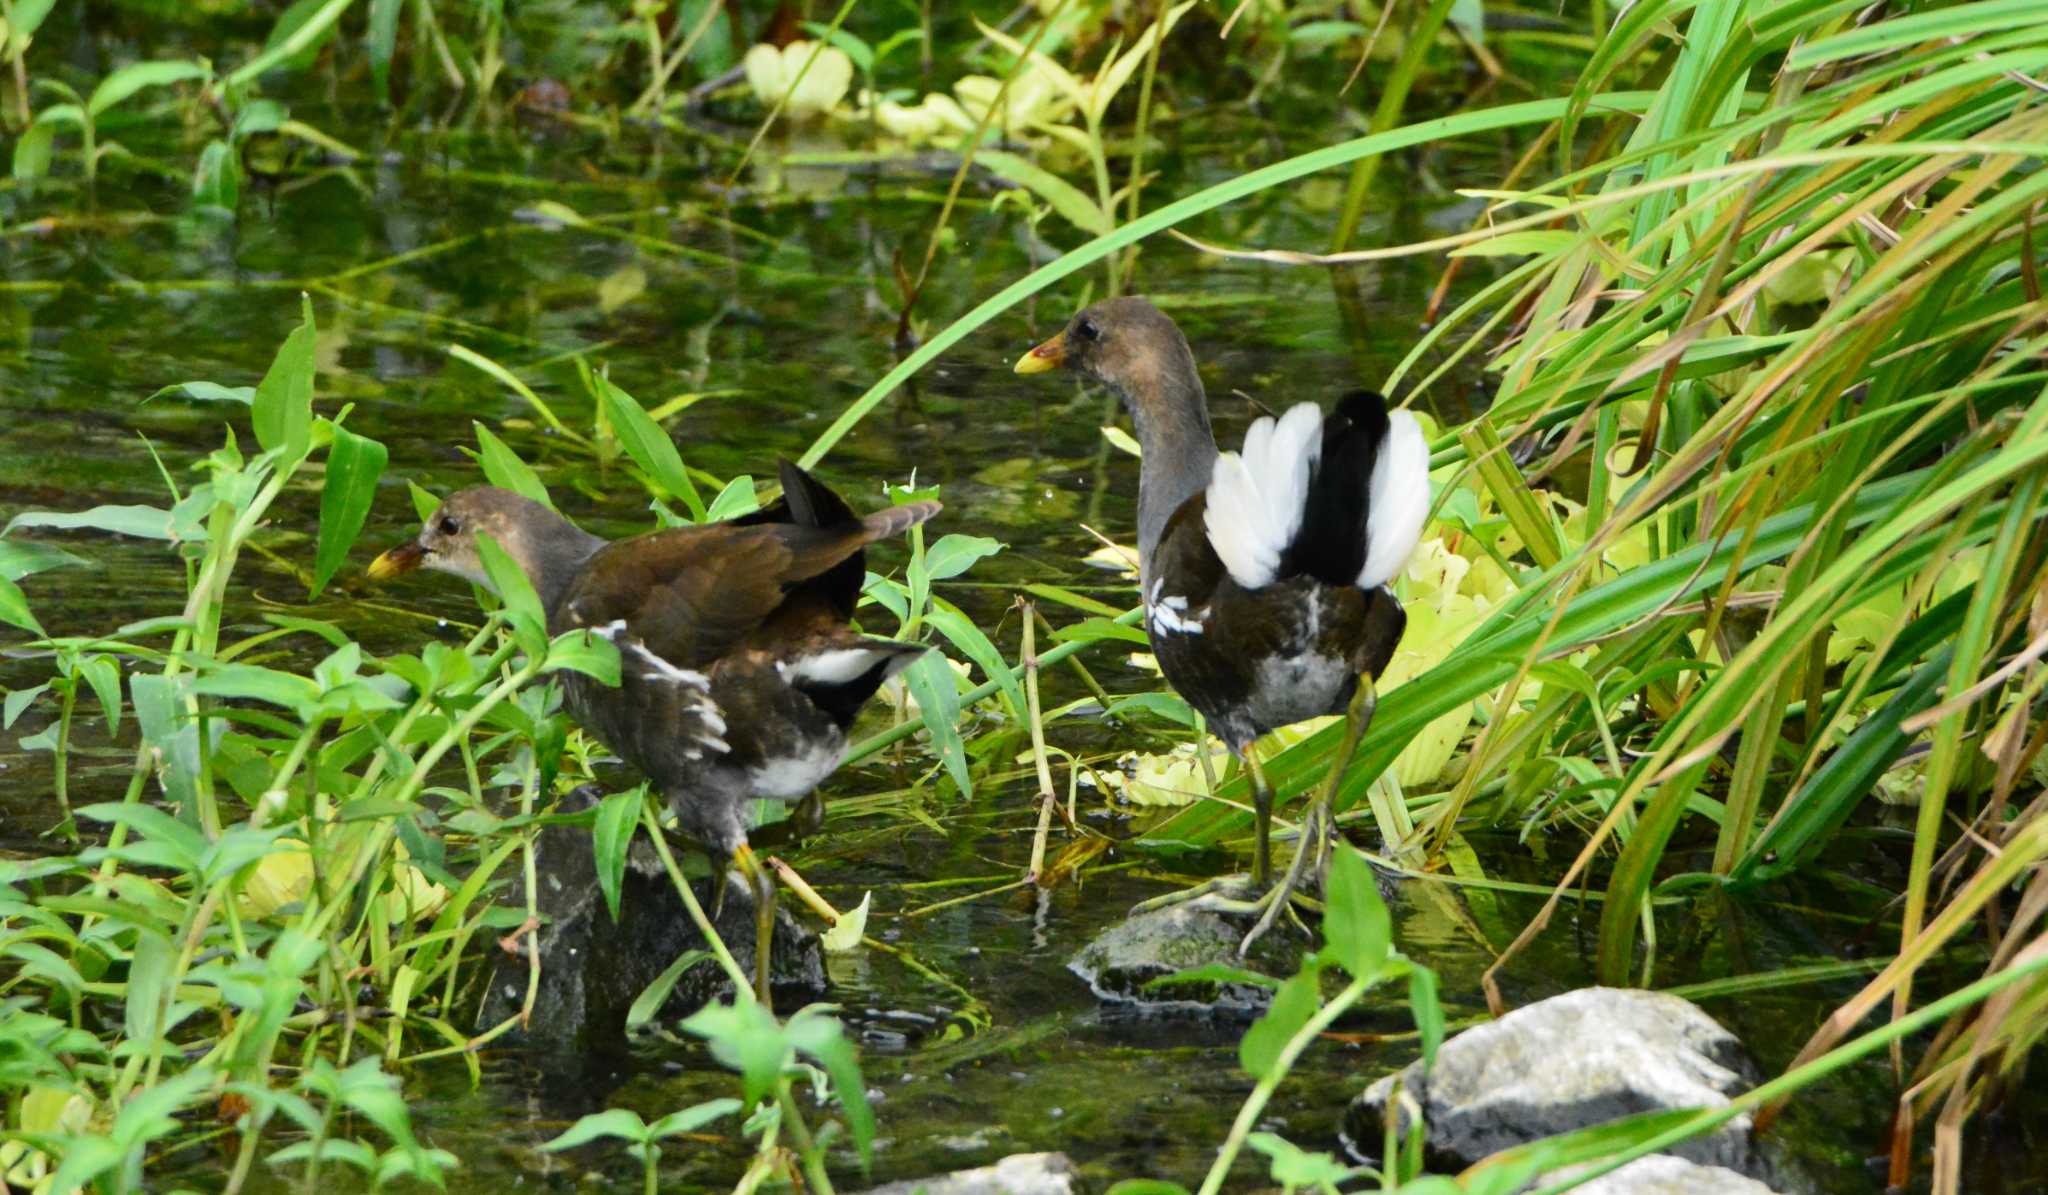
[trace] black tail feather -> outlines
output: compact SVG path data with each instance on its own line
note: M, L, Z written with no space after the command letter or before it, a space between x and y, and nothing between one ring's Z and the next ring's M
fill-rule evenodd
M843 499L794 463L784 458L777 463L784 496L772 505L733 521L743 524L786 523L825 529L858 522L858 518ZM856 552L805 584L824 596L843 617L850 617L857 605L866 576L864 550Z
M1281 576L1308 575L1328 585L1354 585L1367 555L1371 476L1381 444L1388 434L1390 423L1384 398L1373 391L1355 390L1344 395L1325 418L1319 461L1311 477L1300 529L1281 561Z

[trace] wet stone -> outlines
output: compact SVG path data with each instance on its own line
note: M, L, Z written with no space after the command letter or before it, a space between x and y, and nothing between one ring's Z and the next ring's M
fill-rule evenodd
M1419 1103L1427 1130L1427 1153L1433 1170L1456 1170L1505 1148L1642 1112L1726 1105L1732 1096L1753 1087L1759 1074L1738 1040L1697 1006L1665 993L1593 987L1569 992L1510 1012L1501 1019L1469 1029L1444 1044L1427 1074L1419 1061L1375 1083L1356 1099L1346 1116L1345 1135L1350 1142L1380 1142L1383 1111L1398 1078L1407 1098ZM1747 1115L1734 1118L1713 1134L1673 1146L1670 1152L1696 1164L1771 1184L1777 1171L1756 1147ZM1657 1185L1652 1167L1640 1181L1619 1178L1609 1192L1759 1191L1770 1187ZM1671 1181L1717 1180L1710 1174Z
M1072 1161L1062 1152L1011 1155L986 1166L919 1179L901 1181L872 1188L860 1195L1076 1195L1083 1188Z
M1178 972L1210 967L1256 972L1278 979L1292 974L1299 959L1301 939L1290 925L1280 924L1257 941L1248 957L1240 960L1236 951L1252 921L1216 912L1193 902L1130 916L1096 936L1069 961L1068 969L1083 979L1101 1000L1140 1011L1174 1013L1209 1012L1254 1016L1271 1001L1271 988L1259 984L1222 978L1157 986L1154 981Z
M598 885L590 833L586 827L551 825L536 840L537 905L543 925L520 939L517 957L499 950L478 1014L478 1028L489 1028L518 1013L525 999L529 974L527 948L540 950L540 982L530 1022L499 1040L512 1044L581 1048L623 1045L626 1016L634 1000L679 957L706 945L651 847L636 842L621 883L621 919L613 922ZM826 992L822 951L817 935L780 908L772 947L771 976L778 1004L797 1005L815 1000ZM684 972L656 1017L670 1023L713 1001L732 998L732 984L714 959L705 959ZM753 908L743 885L733 885L714 923L740 966L751 974L754 936ZM707 911L714 905L714 885L706 879L693 881L693 891ZM524 908L524 883L514 882L501 902ZM563 805L569 813L588 797L571 796Z

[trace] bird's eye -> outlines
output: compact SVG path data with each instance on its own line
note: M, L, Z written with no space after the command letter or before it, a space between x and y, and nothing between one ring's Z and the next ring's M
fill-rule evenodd
M443 535L452 536L458 534L460 530L460 524L452 517L443 517L439 521L437 530Z
M1100 331L1093 321L1084 316L1076 319L1074 326L1074 332L1081 340L1092 342L1100 339Z

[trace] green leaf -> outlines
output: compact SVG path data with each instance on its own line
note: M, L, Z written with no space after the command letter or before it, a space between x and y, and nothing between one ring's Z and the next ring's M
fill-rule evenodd
M549 646L544 672L570 670L588 675L609 687L618 687L621 679L621 664L617 647L610 638L585 629L567 631L556 637Z
M857 906L842 913L838 921L823 933L820 940L824 951L835 953L850 952L861 945L871 905L871 892L866 892Z
M950 606L935 602L926 615L925 621L981 668L986 677L996 683L1009 700L1011 711L1020 718L1028 707L1023 689L1015 673L987 635L962 613Z
M1304 1150L1274 1133L1258 1132L1247 1136L1246 1145L1269 1158L1271 1177L1289 1192L1303 1188L1320 1188L1334 1190L1336 1185L1351 1177L1351 1170L1329 1153Z
M171 85L209 75L208 69L199 62L170 60L135 63L118 69L101 81L91 94L86 106L87 115L95 118L144 89Z
M0 576L0 622L4 622L39 635L44 633L41 626L34 616L24 594L12 580Z
M555 1152L576 1147L604 1137L614 1137L633 1142L640 1142L648 1139L647 1125L638 1114L628 1109L614 1108L583 1116L560 1135L539 1146L544 1151Z
M1340 843L1332 854L1326 886L1327 905L1322 928L1329 947L1329 956L1359 980L1373 976L1385 965L1391 950L1391 924L1389 914L1368 864L1356 850Z
M119 665L113 657L100 654L85 656L79 663L79 671L94 691L107 722L107 732L110 737L118 731L123 705Z
M145 505L102 505L80 512L28 512L15 516L0 535L10 534L18 528L39 527L66 530L86 529L104 531L133 537L175 542L181 539L203 538L203 531L196 535L184 534L188 529L178 527L171 511Z
M1046 203L1056 212L1076 227L1095 236L1107 235L1114 229L1114 221L1093 199L1076 187L1024 158L1003 151L983 148L975 153L974 162L1000 177L1019 186Z
M532 656L542 657L548 646L545 612L537 592L522 568L489 534L480 532L475 536L478 550L493 591L501 600L522 649Z
M287 337L255 392L252 402L252 419L258 443L267 451L278 451L283 465L295 463L305 455L310 441L315 361L315 324L309 298L302 299L303 321Z
M17 138L11 161L11 175L16 181L27 182L40 178L47 174L53 155L56 122L39 118Z
M11 729L20 716L35 700L50 688L49 682L44 682L31 687L9 691L0 703L0 729Z
M716 1120L740 1111L742 1106L740 1101L728 1097L711 1100L666 1115L647 1127L645 1139L654 1140L695 1131Z
M206 381L193 381L165 386L144 399L145 403L169 396L180 396L201 401L233 402L251 405L257 390L253 387L229 387Z
M876 59L875 53L866 42L850 32L814 21L801 21L801 27L810 35L842 50L856 67L864 74L872 74Z
M1444 1039L1446 1028L1445 1016L1438 995L1438 981L1435 972L1426 966L1410 962L1409 983L1409 1000L1412 1016L1420 1037L1422 1048L1422 1059L1425 1072L1433 1066L1437 1053Z
M1484 0L1453 0L1447 19L1476 44L1484 44L1485 23Z
M274 100L258 99L247 102L236 115L229 140L238 142L250 136L277 131L285 125L289 118L289 110L282 104Z
M666 495L681 500L697 522L705 521L707 511L670 436L634 399L604 377L593 375L593 382L619 442L640 468L651 477Z
M208 143L202 151L195 168L192 186L192 195L195 206L219 208L233 213L239 206L240 168L239 156L227 142L217 139Z
M277 18L265 42L264 51L274 51L288 42L331 0L295 0ZM276 64L290 70L304 70L311 66L316 58L319 46L333 35L331 28L324 31L317 31L295 51Z
M621 888L631 843L645 799L644 788L637 787L627 791L608 794L598 807L592 836L597 879L608 910L615 924L619 919Z
M1318 1009L1317 973L1312 969L1306 969L1284 981L1264 1014L1246 1032L1239 1044L1239 1058L1242 1068L1256 1079L1270 1078L1284 1047L1306 1024Z
M934 582L950 579L965 572L980 560L997 554L1004 550L1005 545L993 538L958 534L947 534L929 547L925 556L925 569L930 580Z
M705 516L706 522L715 522L738 517L759 509L759 502L752 477L741 475L731 479L708 507Z
M316 597L341 566L360 533L373 502L379 480L389 457L383 444L335 424L326 462L326 473L321 496L319 532L310 596Z
M626 1028L630 1031L650 1022L659 1011L683 975L693 967L714 957L709 950L691 950L681 955L636 997L627 1013Z
M376 95L380 104L389 103L389 71L394 58L398 25L405 0L370 0L366 41Z
M209 845L204 835L194 827L153 806L137 803L106 802L87 805L74 810L77 816L90 820L126 826L137 839L164 844L172 849L188 869L196 868Z
M492 484L515 492L551 508L555 507L546 488L532 468L525 463L501 440L481 423L472 423L479 446L478 460L487 480Z
M773 1093L792 1051L772 1013L749 998L736 1004L710 1004L681 1023L682 1030L704 1039L716 1061L740 1074L746 1106L751 1107Z
M954 674L943 655L934 651L925 654L901 674L919 705L920 713L929 734L932 748L963 797L972 797L972 784L963 740L959 730L959 696Z
M36 31L54 8L56 0L15 0L11 7L11 38L26 39Z
M872 1145L876 1127L853 1043L847 1038L840 1023L821 1006L815 1005L802 1010L791 1019L786 1029L787 1040L799 1051L817 1061L827 1072L865 1168L872 1166Z

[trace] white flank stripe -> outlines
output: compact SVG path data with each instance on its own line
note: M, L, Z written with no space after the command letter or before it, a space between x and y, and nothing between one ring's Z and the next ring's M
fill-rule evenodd
M1241 454L1219 454L1208 489L1205 523L1210 543L1238 585L1252 590L1273 582L1281 556L1300 529L1310 478L1320 452L1322 415L1315 403L1300 403L1276 420L1268 416L1256 420L1247 432Z
M1377 454L1370 482L1366 558L1357 580L1359 587L1367 589L1386 584L1405 566L1420 537L1430 503L1429 450L1421 429L1413 414L1403 409L1390 412L1390 426Z
M843 684L853 681L876 665L879 652L866 648L840 648L821 652L778 665L778 669L795 678L823 684Z

